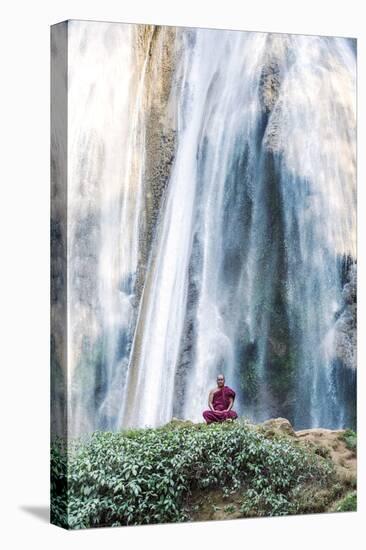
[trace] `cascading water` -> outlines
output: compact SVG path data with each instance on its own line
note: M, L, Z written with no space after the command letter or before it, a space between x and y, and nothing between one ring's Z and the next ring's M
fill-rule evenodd
M129 25L106 27L96 24L86 27L74 22L75 31L71 33L70 50L76 53L70 64L78 69L70 74L69 105L71 142L70 147L69 190L69 309L69 318L71 338L69 346L70 384L70 408L71 430L78 432L98 428L113 429L119 412L121 396L125 387L129 349L132 341L137 311L135 291L139 248L139 226L141 219L143 189L142 176L144 161L144 112L143 91L147 59L138 67L133 53L134 29ZM115 82L113 88L105 83Z
M342 263L346 257L356 259L356 158L355 79L356 71L355 56L349 41L336 38L295 37L296 54L286 66L286 74L272 119L282 121L278 127L276 149L279 154L277 169L279 175L284 214L284 238L287 244L287 291L286 296L291 330L298 342L298 366L295 387L297 404L294 414L294 424L304 426L347 426L350 420L344 398L336 387L336 319L344 304L342 293ZM355 373L351 370L348 374L352 382Z
M356 58L352 39L193 29L178 29L168 52L162 35L152 32L138 64L134 52L141 47L135 26L106 24L94 29L84 22L76 24L72 34L70 66L82 67L80 74L70 73L71 136L69 190L69 355L70 431L74 433L131 426L158 426L177 416L200 421L217 373L223 370L227 383L237 391L236 411L258 422L272 416L286 416L298 427L343 427L355 424L355 284L356 250L355 94ZM174 136L173 158L161 176L151 169L154 158L166 147L168 133ZM146 100L146 89L166 90L152 99ZM163 71L159 77L148 68L159 63ZM149 184L152 175L165 185ZM93 70L96 55L101 73ZM152 214L146 207L146 201L154 205ZM169 125L161 113L169 113ZM156 129L161 137L156 146ZM155 133L152 140L151 119Z

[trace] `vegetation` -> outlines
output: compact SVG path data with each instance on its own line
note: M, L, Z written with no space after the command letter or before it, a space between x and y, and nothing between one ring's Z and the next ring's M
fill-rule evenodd
M352 492L347 494L338 504L336 508L337 513L338 512L357 511L357 495L356 490Z
M340 439L342 439L345 443L347 448L355 454L356 454L357 448L357 436L356 432L350 429L348 429L340 435Z
M290 438L277 436L270 439L243 421L209 425L171 422L163 428L128 430L119 433L96 432L86 440L73 441L66 451L61 441L56 441L52 449L51 463L52 491L52 521L67 528L80 528L113 525L127 525L185 521L192 519L192 496L198 492L219 489L225 497L240 493L240 517L281 515L319 511L319 502L314 495L331 493L331 497L340 496L340 489L335 480L335 472L332 463L309 449L294 444ZM326 505L328 496L322 500L322 505ZM232 509L228 501L226 509Z

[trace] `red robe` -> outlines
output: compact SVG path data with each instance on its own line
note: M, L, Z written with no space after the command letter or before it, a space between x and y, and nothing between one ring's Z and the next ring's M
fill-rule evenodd
M207 423L216 422L221 422L228 419L234 419L238 417L237 413L232 410L226 411L230 404L230 398L235 399L236 392L227 386L222 386L224 387L218 389L214 392L213 397L212 405L215 410L213 411L209 409L203 412L203 416Z

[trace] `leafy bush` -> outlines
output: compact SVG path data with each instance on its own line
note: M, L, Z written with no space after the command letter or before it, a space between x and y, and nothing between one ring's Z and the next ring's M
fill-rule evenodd
M68 528L80 528L96 526L145 524L183 521L190 520L190 498L193 492L208 488L221 488L226 495L239 490L243 493L242 516L261 515L280 515L297 513L300 505L299 488L311 483L321 488L334 482L334 470L330 463L310 450L297 446L287 438L278 437L270 439L242 422L226 422L219 424L168 425L157 429L128 430L118 433L96 432L85 441L74 441L68 452L68 473L66 481L64 465L65 456L56 443L52 453L53 485L56 489L57 497L53 499L53 518Z
M345 442L346 446L348 449L356 454L357 448L357 433L350 429L346 429L340 436L340 440L341 439Z
M357 511L357 494L354 490L354 492L348 494L341 500L336 508L336 511L339 512L353 511Z
M51 522L60 526L67 527L67 471L68 467L67 456L67 448L62 439L58 438L51 447L51 454L50 461L51 469L50 473L51 489Z

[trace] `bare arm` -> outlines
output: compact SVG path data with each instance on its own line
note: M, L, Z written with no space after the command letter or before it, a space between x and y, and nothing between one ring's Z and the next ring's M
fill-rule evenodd
M209 393L208 401L208 405L210 409L210 410L215 411L214 407L213 406L213 393L214 393L212 389Z

